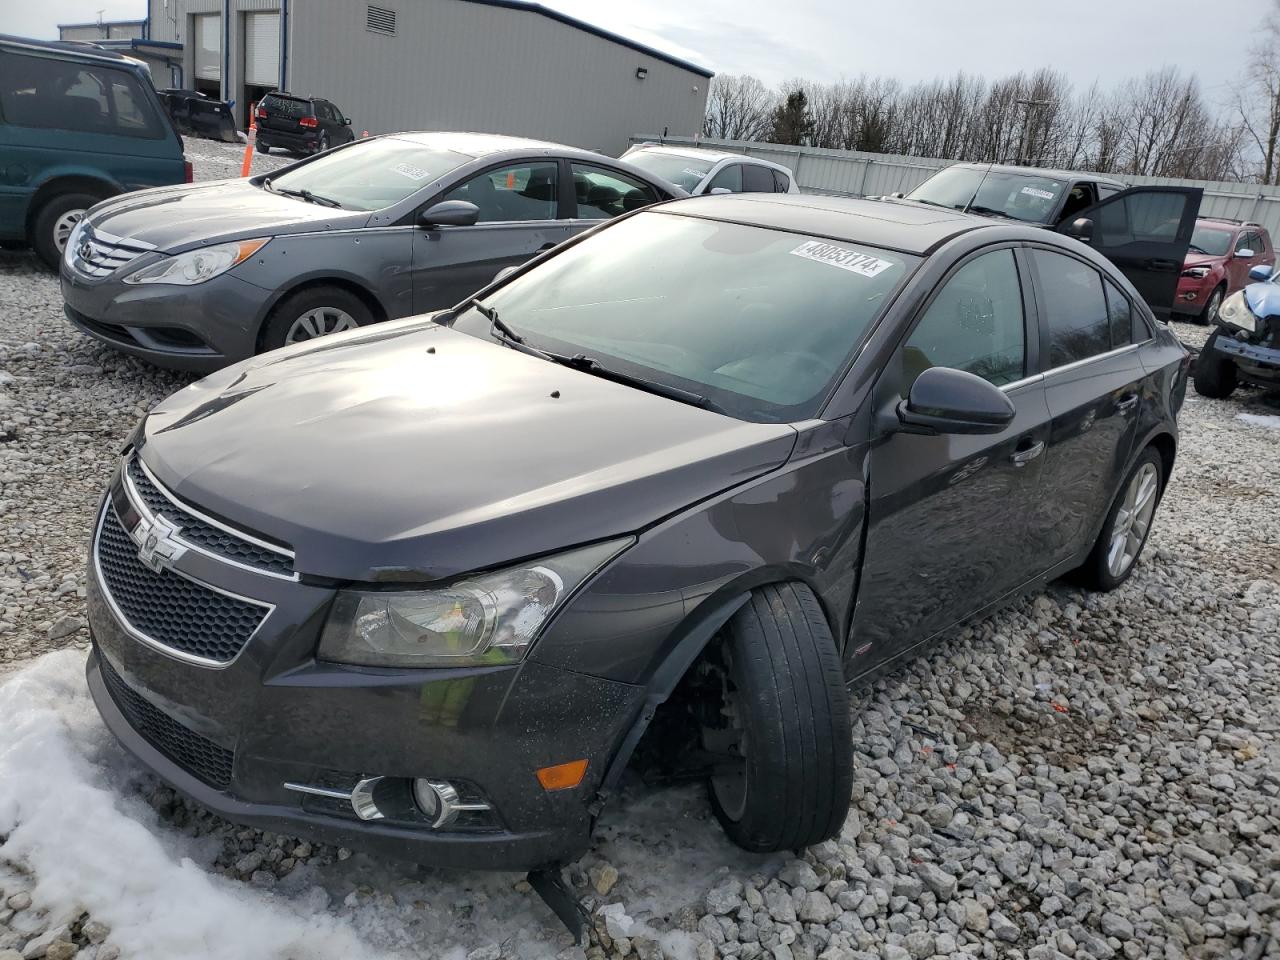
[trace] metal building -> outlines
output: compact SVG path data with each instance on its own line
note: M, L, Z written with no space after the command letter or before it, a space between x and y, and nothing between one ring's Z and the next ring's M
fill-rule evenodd
M539 137L618 154L635 133L668 131L672 136L695 135L702 124L711 71L534 3L519 0L201 0L150 0L142 35L146 40L182 44L183 77L170 85L199 89L234 102L238 121L245 124L249 105L274 88L333 100L351 119L355 129L381 133L412 129L457 129Z

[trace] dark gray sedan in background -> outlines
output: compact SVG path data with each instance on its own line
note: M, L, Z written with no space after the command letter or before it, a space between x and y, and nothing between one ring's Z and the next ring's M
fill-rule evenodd
M889 668L953 626L1070 570L1091 588L1114 589L1134 571L1173 467L1190 356L1114 265L1081 243L1034 227L916 204L745 193L688 199L631 214L562 245L447 312L299 345L223 370L161 402L132 435L98 516L89 578L90 688L108 726L150 769L226 818L440 865L536 869L580 855L637 746L679 778L705 777L715 815L733 841L752 851L792 850L836 834L851 802L852 751L847 684Z
M68 241L60 271L66 313L77 328L121 350L170 368L207 372L259 352L372 323L445 307L490 282L499 270L522 262L603 220L686 192L623 162L563 145L485 134L409 133L358 141L263 176L133 193L91 208Z

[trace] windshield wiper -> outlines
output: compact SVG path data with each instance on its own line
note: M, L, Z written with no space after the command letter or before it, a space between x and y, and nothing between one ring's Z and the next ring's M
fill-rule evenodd
M1206 255L1210 255L1208 251L1192 243L1193 244L1189 244L1189 250Z
M490 322L490 335L518 351L553 362L559 362L556 356L529 345L525 341L524 337L514 331L506 322L502 320L496 309L485 304L477 298L471 298L467 303Z
M273 188L273 192L283 195L297 197L303 199L304 201L334 208L341 208L342 206L339 202L323 195L316 194L309 190L305 189Z
M552 353L545 353L548 359L577 370L674 400L717 412L723 413L722 409L705 396L676 387L623 372L603 365L593 358L580 353L570 356Z
M1005 219L1015 220L1017 219L1002 211L992 208L980 205L970 205L967 212L998 217Z

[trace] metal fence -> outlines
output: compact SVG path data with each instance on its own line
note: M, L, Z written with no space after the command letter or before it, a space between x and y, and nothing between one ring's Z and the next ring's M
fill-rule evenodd
M802 147L757 142L729 141L667 137L662 141L669 145L721 150L754 156L785 165L793 170L797 183L804 192L856 196L880 195L909 191L940 169L954 162L949 160ZM1129 185L1176 185L1201 187L1205 191L1200 215L1255 221L1266 227L1274 236L1280 234L1280 187L1268 187L1255 184L1124 175L1113 175ZM632 137L632 142L657 141L657 137Z

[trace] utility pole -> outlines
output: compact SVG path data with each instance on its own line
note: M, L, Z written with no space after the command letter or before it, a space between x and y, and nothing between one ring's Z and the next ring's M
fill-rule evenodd
M1031 113L1033 107L1049 106L1054 102L1050 100L1038 100L1027 98L1021 98L1014 101L1015 103L1024 107L1024 115L1019 144L1018 156L1017 160L1020 164L1028 161L1026 154L1029 144L1027 140L1029 129L1029 121Z

